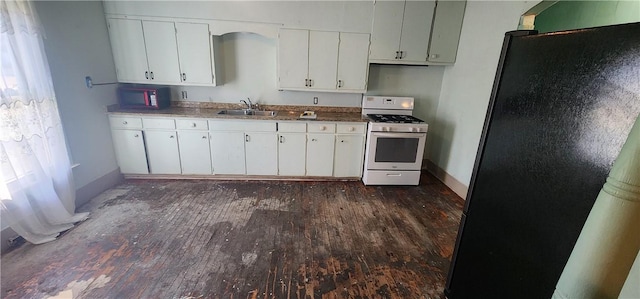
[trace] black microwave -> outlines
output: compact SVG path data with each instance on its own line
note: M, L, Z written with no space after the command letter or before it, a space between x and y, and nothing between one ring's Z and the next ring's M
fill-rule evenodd
M169 87L118 87L118 97L120 108L130 108L153 109L162 109L170 106L170 97L171 93Z

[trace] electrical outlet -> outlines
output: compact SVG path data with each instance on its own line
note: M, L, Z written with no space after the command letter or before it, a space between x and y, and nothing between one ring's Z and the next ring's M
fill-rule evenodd
M317 105L318 103L318 97L313 97L313 104Z

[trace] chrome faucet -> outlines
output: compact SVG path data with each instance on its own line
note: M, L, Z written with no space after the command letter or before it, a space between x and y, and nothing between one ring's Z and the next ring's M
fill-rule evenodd
M248 96L247 101L243 100L241 100L239 101L243 103L247 106L247 110L251 110L253 109L253 105L249 97ZM248 100L248 104L247 102Z

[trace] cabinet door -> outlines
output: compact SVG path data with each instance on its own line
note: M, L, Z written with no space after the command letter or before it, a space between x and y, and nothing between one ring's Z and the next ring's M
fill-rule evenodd
M252 133L247 132L245 135L246 175L277 175L278 169L277 137L276 133Z
M370 60L395 60L396 55L396 51L399 51L400 37L402 28L404 8L404 1L375 1L374 8L373 25L372 27Z
M334 144L335 138L333 134L308 134L307 140L306 176L332 176L333 172Z
M142 24L140 20L121 19L107 19L110 39L118 80L120 82L147 82L148 67L145 46L144 36L142 28Z
M147 151L150 173L155 174L180 174L181 172L179 151L178 150L178 144L175 131L145 131L145 139L147 147Z
M337 82L336 78L337 74L338 49L339 39L339 32L310 31L309 36L309 81L311 89L334 90L337 88Z
M435 5L435 1L406 1L404 10L404 14L400 44L401 57L401 61L412 61L425 62L427 59L427 55L431 30L431 26L433 18Z
M212 174L211 165L211 157L209 139L209 133L205 131L180 131L178 134L178 141L182 174Z
M147 174L149 173L142 130L112 130L112 137L116 156L121 173L126 174Z
M339 51L338 60L338 89L343 90L362 91L366 90L368 68L369 38L369 34L349 33L340 33Z
M289 88L300 89L307 89L306 82L308 78L309 44L309 30L281 29L279 33L278 48L278 61L279 83L279 88L285 89Z
M456 58L457 51L466 3L466 1L440 1L437 5L434 20L428 59L430 62L449 63L454 63Z
M305 176L306 144L306 134L302 133L280 133L278 140L278 166L279 170L277 174L287 176Z
M180 23L175 23L177 35L176 34L182 83L197 84L213 84L212 65L211 61L212 57L211 42L211 37L209 31L208 24Z
M149 68L150 83L161 84L176 83L180 83L180 72L178 58L175 27L173 22L143 21L144 38L146 46L147 57Z
M364 146L364 136L360 135L337 135L336 137L334 167L334 177L361 177L363 168Z
M245 174L245 141L243 132L210 132L211 157L214 174Z

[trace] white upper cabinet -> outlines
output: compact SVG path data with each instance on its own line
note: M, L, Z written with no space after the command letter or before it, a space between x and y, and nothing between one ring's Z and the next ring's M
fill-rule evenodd
M278 57L279 87L282 89L304 89L308 87L309 50L309 30L281 29L279 34L278 49Z
M183 83L192 84L198 84L207 85L216 83L213 75L214 63L212 60L212 51L211 36L208 24L185 23L175 22L180 68L180 78Z
M374 5L374 12L371 39L371 43L370 60L394 60L398 55L404 11L404 1L376 1Z
M337 77L338 46L339 44L339 32L311 31L309 33L309 89L330 90L336 89L337 85L336 75Z
M212 38L207 24L189 23L166 21L108 18L107 20L116 69L119 82L132 83L176 85L195 85L216 86L214 54Z
M436 63L453 63L455 62L465 9L466 5L466 1L443 1L438 3L432 29L431 42L429 50L429 56L428 61Z
M369 34L349 34L338 32L316 31L293 29L281 29L279 34L278 51L278 62L279 88L287 90L305 90L351 92L362 92L366 91L368 60ZM341 60L340 55L345 55Z
M109 34L116 68L118 81L123 82L146 82L148 77L148 68L147 57L142 26L142 21L138 20L124 19L108 19Z
M418 61L423 62L427 60L427 51L429 44L429 40L435 5L435 1L405 1L404 14L401 36L399 51L399 57L401 61Z
M338 55L338 60L337 89L343 91L366 91L367 85L368 66L369 38L369 34L351 33L340 33L340 37Z
M176 45L176 32L173 22L142 21L147 57L149 68L149 76L151 83L160 84L174 84L180 82L180 70Z
M374 5L374 14L372 28L371 52L369 62L374 63L420 65L435 64L450 64L454 62L457 49L466 1L433 1L376 1Z

